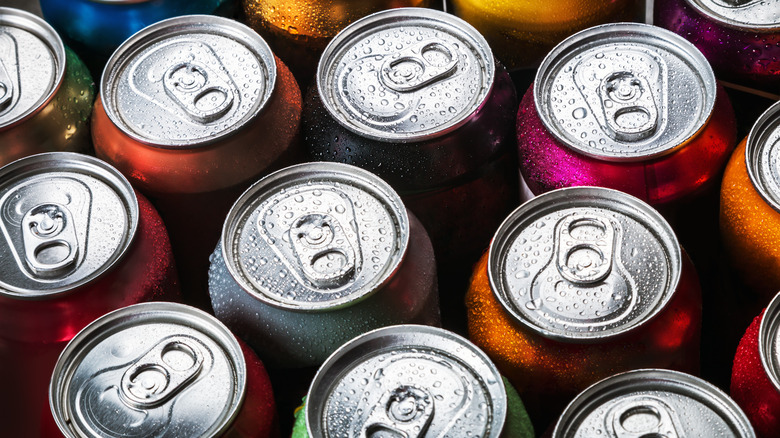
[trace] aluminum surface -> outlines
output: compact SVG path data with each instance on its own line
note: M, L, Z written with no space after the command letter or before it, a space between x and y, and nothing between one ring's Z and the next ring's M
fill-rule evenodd
M747 31L767 32L780 30L780 0L686 0L688 4L704 16L728 26Z
M776 210L780 211L780 103L776 103L764 112L753 125L747 139L746 152L746 162L749 178L756 189L764 199Z
M768 377L778 392L780 392L780 329L780 294L775 296L767 307L760 325L758 345L762 366Z

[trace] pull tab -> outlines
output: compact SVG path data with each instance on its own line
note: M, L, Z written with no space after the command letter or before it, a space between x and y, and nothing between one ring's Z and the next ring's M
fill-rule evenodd
M425 42L406 49L400 52L400 56L388 59L381 68L381 81L384 86L398 92L410 92L418 90L450 76L457 70L458 54L455 48L439 42Z
M345 285L352 277L355 270L355 249L351 246L342 226L337 219L328 214L319 214L315 213L303 216L294 222L289 232L290 241L294 251L301 264L304 275L317 287L335 287Z
M71 212L65 206L54 203L48 203L34 207L24 215L21 222L25 259L29 267L35 275L47 278L63 275L73 268L76 263L79 250L79 246L76 234L76 229Z
M0 111L4 111L11 105L15 90L13 78L11 73L16 73L18 76L18 71L13 71L19 67L14 61L16 61L16 45L15 41L11 36L4 32L0 32Z
M420 438L426 435L434 414L434 398L426 389L411 385L404 385L385 393L380 401L372 410L362 428L360 438L368 438L381 431L395 433L405 438Z
M202 123L209 123L217 120L226 114L232 105L234 97L229 84L223 82L219 76L203 64L195 61L186 61L175 65L166 71L163 82L165 91L193 120Z
M605 114L608 133L617 141L638 141L649 137L656 131L658 124L658 110L654 101L649 83L644 77L638 76L631 72L623 72L611 73L603 79L598 90L602 105Z
M680 438L673 418L674 410L659 399L652 397L640 395L626 399L613 408L606 418L607 429L612 431L611 437L616 438Z
M143 356L131 365L124 373L121 380L121 396L128 405L140 409L146 409L158 406L169 400L197 377L203 365L203 354L200 348L207 348L191 338L183 336L172 336L159 343Z
M583 216L569 215L563 219L557 228L555 261L558 271L568 281L577 285L586 285L601 282L611 273L615 239L615 230L608 219L594 214Z

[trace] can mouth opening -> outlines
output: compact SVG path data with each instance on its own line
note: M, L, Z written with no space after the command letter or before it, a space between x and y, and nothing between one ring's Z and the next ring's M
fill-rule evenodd
M759 327L758 344L759 354L764 371L777 392L780 392L780 292L772 300L766 309Z
M780 149L776 148L780 140L780 101L769 107L754 123L747 137L745 155L747 171L750 180L759 195L776 211L780 213L780 173L773 174L771 167L771 155L774 149L776 155L780 155ZM763 159L766 155L770 160Z
M744 1L740 2L732 0L685 0L687 4L695 10L702 16L714 22L733 29L743 32L771 33L780 30L780 12L777 11L777 5L771 2L755 1ZM763 11L766 15L775 12L774 21L758 22L750 21L750 9L759 8L759 14L754 13L752 17L758 17Z

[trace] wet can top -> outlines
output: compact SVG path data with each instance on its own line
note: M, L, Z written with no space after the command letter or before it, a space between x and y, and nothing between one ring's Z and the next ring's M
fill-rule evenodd
M401 199L388 184L369 172L346 164L318 162L288 167L263 178L244 193L233 206L225 222L221 239L223 255L230 273L243 289L261 301L281 308L313 311L334 309L367 297L379 289L390 279L402 262L409 240L409 219Z
M633 330L650 319L664 308L677 288L682 268L681 249L672 229L659 213L638 199L618 191L596 187L575 187L552 191L536 197L511 213L498 229L490 246L488 272L491 288L504 309L522 325L548 338L569 342L596 341Z
M107 314L93 322L72 339L61 355L54 369L50 387L50 404L54 418L62 432L69 437L145 438L150 437L213 437L224 433L233 422L243 401L246 389L246 364L238 342L228 329L213 317L199 310L182 304L157 302L133 305Z
M100 84L103 106L112 122L126 134L140 142L160 147L176 148L195 147L210 143L229 135L248 123L262 110L272 94L276 79L275 58L265 41L251 29L233 20L214 16L191 15L177 17L161 21L145 28L133 35L116 50L106 65Z
M675 438L694 437L723 438L755 438L755 433L746 416L735 402L715 386L696 377L676 371L656 369L645 369L618 374L596 383L578 395L568 406L560 417L553 433L553 438L590 438L598 436L621 438L656 437Z
M548 54L537 72L534 91L536 109L547 130L565 145L583 154L608 161L642 161L670 153L683 146L706 125L713 110L716 94L716 82L711 68L699 50L680 36L659 27L635 23L617 23L603 25L584 30L563 41Z
M765 111L756 121L748 134L745 154L747 171L753 185L765 201L776 210L780 212L780 167L777 162L780 158L780 101Z
M706 17L716 22L742 30L761 32L775 32L780 30L780 0L686 0L689 5Z
M426 326L400 325L379 329L357 337L340 348L321 366L310 387L305 412L309 436L329 438L361 436L402 436L410 438L456 436L474 436L494 438L500 437L507 413L507 398L501 375L486 355L467 340L446 330Z
M319 62L317 74L317 88L325 107L340 124L362 136L380 141L409 142L424 140L448 133L460 126L483 104L492 87L495 71L493 55L484 37L465 21L444 12L421 8L400 8L375 13L353 23L338 34L326 48Z
M773 298L765 312L759 330L759 352L764 370L777 391L780 392L780 329L780 293Z
M65 69L65 49L60 38L51 26L42 19L26 11L0 6L0 130L16 124L44 107L52 98L63 80Z
M56 294L72 290L93 280L112 268L126 252L134 237L139 219L139 210L136 196L128 181L115 169L101 160L77 153L55 152L36 155L18 160L0 169L0 291L0 295L10 296L22 299L49 298Z

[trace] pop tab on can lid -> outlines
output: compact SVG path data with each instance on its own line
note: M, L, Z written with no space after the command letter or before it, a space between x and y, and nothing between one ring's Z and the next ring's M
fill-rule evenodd
M177 17L161 21L143 29L124 42L111 57L105 69L101 82L102 101L109 118L130 137L155 146L175 148L200 146L230 134L242 127L262 110L272 94L276 79L275 58L265 41L249 28L235 21L215 16L192 15Z
M379 329L357 337L337 350L322 366L313 380L307 398L305 415L310 436L331 438L342 437L400 436L408 438L463 436L458 431L470 431L469 436L496 438L501 435L507 412L507 398L502 378L495 366L484 353L464 338L442 329L425 326L401 325Z
M355 22L338 34L325 50L319 63L317 75L318 92L326 108L339 123L362 136L382 141L418 141L449 132L464 123L483 103L492 87L495 70L493 55L484 37L465 21L446 13L422 8L399 8L376 13Z
M657 437L674 438L697 437L720 438L755 438L755 433L747 418L737 404L718 388L696 377L676 371L656 369L645 369L618 374L596 383L578 395L569 405L559 419L553 433L553 438L590 438L596 436L621 438Z
M685 0L688 4L704 16L729 26L745 31L768 32L780 30L780 1L776 0Z
M635 23L617 23L590 28L566 39L548 54L537 72L534 91L536 109L546 128L566 145L585 155L612 161L636 161L667 154L681 147L707 123L714 108L716 85L714 74L705 58L692 44L676 34L657 27Z
M71 437L147 437L170 436L203 437L219 436L229 427L243 402L246 386L246 364L238 342L228 329L213 317L192 307L174 303L144 303L123 308L97 319L73 338L60 357L53 373L50 389L50 403L55 420L63 433Z
M624 333L644 323L664 308L677 288L682 268L682 257L679 244L670 226L656 211L638 199L619 191L595 187L575 187L552 191L539 196L524 204L510 215L499 228L490 246L488 271L491 288L504 309L518 321L546 337L568 341L583 341L599 339Z
M222 238L223 257L232 276L244 289L264 302L280 307L311 310L328 309L362 298L379 289L394 273L404 258L409 238L409 219L400 197L383 181L371 173L350 165L321 162L292 166L265 177L244 193L234 205L225 223Z
M61 39L50 25L40 18L28 12L12 8L0 7L0 130L15 124L43 108L52 98L63 80L65 69L65 50Z
M764 112L757 120L751 129L747 138L745 156L748 175L753 185L760 194L775 210L780 211L780 167L778 163L780 156L780 103L776 103Z
M0 294L20 298L42 298L74 289L98 277L108 270L124 255L134 238L139 218L139 209L136 196L128 181L114 168L95 158L76 153L54 152L23 158L0 169L0 232Z

